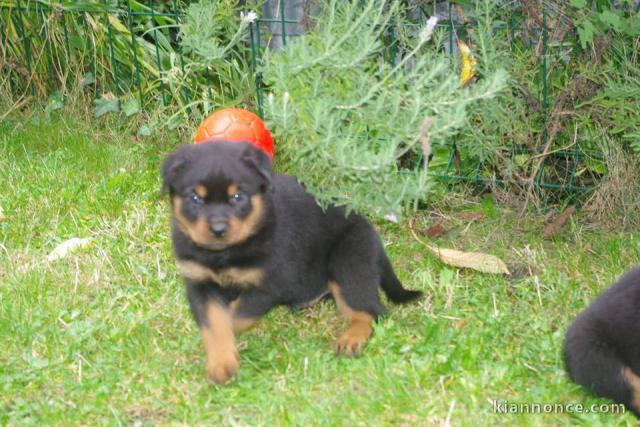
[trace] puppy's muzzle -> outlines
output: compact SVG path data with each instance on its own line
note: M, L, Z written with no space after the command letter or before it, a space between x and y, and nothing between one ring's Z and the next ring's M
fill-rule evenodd
M224 237L227 232L227 223L226 221L218 220L213 220L211 221L210 222L210 229L214 236L220 238L220 237Z

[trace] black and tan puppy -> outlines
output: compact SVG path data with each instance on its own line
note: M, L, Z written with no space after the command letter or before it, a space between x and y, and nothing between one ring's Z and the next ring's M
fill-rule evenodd
M185 281L190 308L200 329L207 357L207 378L223 384L236 373L239 365L234 334L249 327L276 304L297 307L308 306L330 293L349 325L337 342L337 352L346 355L358 355L372 332L372 323L383 310L377 289L380 285L393 302L405 302L418 297L421 292L405 290L394 273L377 233L366 219L356 214L347 215L343 208L331 207L323 211L309 193L292 177L272 174L272 163L263 152L246 143L210 142L181 147L166 158L162 172L164 189L170 193L173 217L172 238L178 264Z
M575 382L588 388L597 394L623 404L640 418L640 267L628 272L577 316L567 332L564 344L565 363L569 375Z

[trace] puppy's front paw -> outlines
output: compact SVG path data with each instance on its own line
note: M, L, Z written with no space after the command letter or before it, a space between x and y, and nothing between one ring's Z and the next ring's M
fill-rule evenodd
M350 357L354 357L360 355L365 345L368 337L361 334L354 333L348 329L337 341L336 346L336 354Z
M223 384L229 381L236 374L239 367L239 361L237 353L233 351L227 351L227 352L215 355L207 361L206 370L207 379L217 384Z

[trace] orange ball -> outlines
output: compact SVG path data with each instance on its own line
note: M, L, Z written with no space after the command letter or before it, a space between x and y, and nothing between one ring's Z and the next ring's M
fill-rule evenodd
M197 131L194 139L194 143L213 141L248 142L261 149L267 153L272 160L274 153L274 146L273 139L271 134L260 117L253 113L243 109L235 108L225 108L214 113L207 117L201 124Z

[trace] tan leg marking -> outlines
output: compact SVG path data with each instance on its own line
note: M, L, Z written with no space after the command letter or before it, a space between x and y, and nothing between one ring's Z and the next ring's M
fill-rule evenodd
M241 317L237 317L235 312L240 301L240 297L230 303L229 308L230 306L232 317L232 328L235 333L246 331L252 327L258 322L259 318Z
M636 411L640 411L640 377L636 374L630 369L630 368L626 367L622 369L622 375L625 380L630 387L632 392L632 396L631 403Z
M329 282L328 286L335 300L338 310L345 319L350 323L347 329L337 341L336 346L336 353L348 356L357 356L362 352L367 340L373 332L372 324L374 319L371 315L365 312L354 310L347 304L342 295L339 285L335 282Z
M207 358L206 369L207 378L215 383L222 384L226 382L235 375L238 369L239 365L238 355L235 343L231 317L229 310L217 303L209 301L206 313L208 324L203 326L200 330Z

